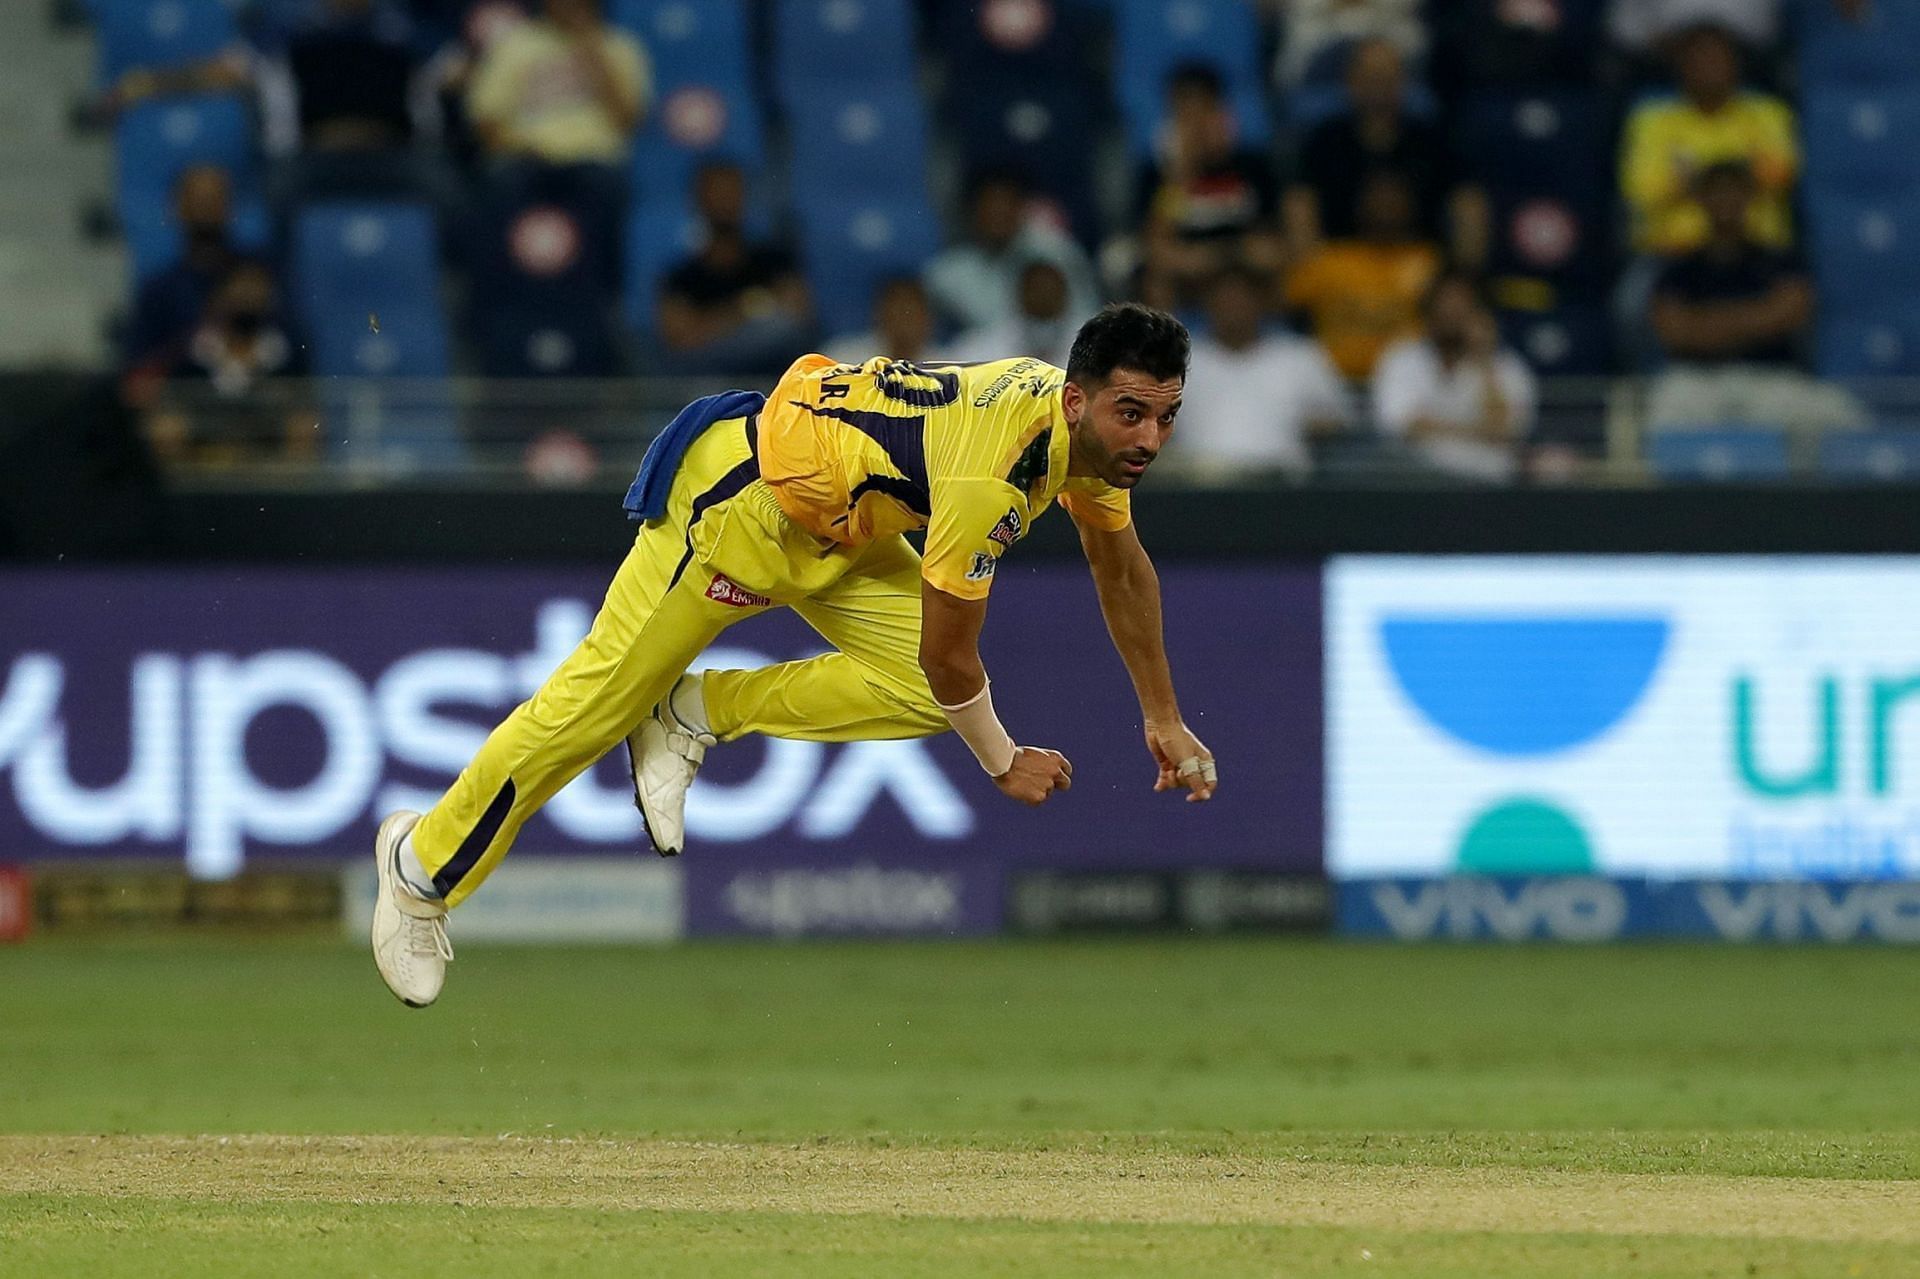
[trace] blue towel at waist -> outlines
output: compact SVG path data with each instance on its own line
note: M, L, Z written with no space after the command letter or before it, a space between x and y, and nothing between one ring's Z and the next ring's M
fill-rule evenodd
M751 416L761 410L766 398L755 392L734 390L696 400L684 408L650 445L622 505L632 521L649 521L662 517L667 509L671 484L687 450L700 435L718 421Z

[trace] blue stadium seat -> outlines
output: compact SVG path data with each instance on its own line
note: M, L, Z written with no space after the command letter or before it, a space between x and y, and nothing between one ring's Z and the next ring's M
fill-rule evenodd
M1569 303L1548 310L1534 311L1503 310L1498 317L1503 340L1521 354L1540 376L1598 376L1611 372L1610 347L1612 328L1605 305L1599 302Z
M1801 106L1807 181L1812 188L1873 192L1899 191L1920 185L1920 85L1919 81L1894 88L1827 87L1808 90Z
M822 327L830 333L863 329L868 319L873 288L883 277L899 274L917 274L940 247L940 224L929 205L916 193L902 192L866 200L839 195L800 200L796 209L802 237L802 253Z
M1060 79L1014 80L992 77L954 93L950 121L961 145L964 164L969 172L1005 167L1021 174L1037 194L1057 204L1079 237L1091 243L1101 231L1091 148L1085 144L1093 130L1092 99L1084 86Z
M699 220L683 200L679 203L651 202L636 208L629 220L625 254L624 315L631 330L642 335L654 332L659 291L663 279L675 265L699 247L701 230Z
M924 188L927 154L927 126L920 97L912 85L828 84L823 82L791 105L791 185L796 192L850 188L892 190L906 184L916 191Z
M885 83L911 88L917 81L916 28L912 0L775 0L773 11L773 50L775 81L784 104L791 109L811 86L824 82Z
M1251 0L1115 0L1116 82L1131 144L1139 155L1151 152L1164 114L1166 81L1171 73L1184 64L1199 62L1216 67L1228 89L1243 144L1262 145L1270 136L1272 122L1267 104L1258 17Z
M1677 429L1652 433L1647 443L1647 457L1657 477L1670 482L1726 482L1783 480L1791 473L1786 433L1776 428L1752 426L1727 426Z
M120 213L122 234L135 280L142 280L176 263L183 249L182 233L174 215L171 197L158 196L124 204ZM264 200L257 192L237 191L229 231L232 243L242 251L258 255L270 254L273 246L272 218Z
M1803 0L1792 6L1799 43L1798 63L1802 86L1809 88L1845 85L1895 87L1910 83L1920 75L1920 6L1895 0L1881 0L1868 6L1859 22L1845 18L1826 0Z
M1094 25L1087 10L1066 0L978 0L972 3L948 3L934 6L933 21L936 46L946 61L955 91L960 92L983 79L1016 75L1081 82L1092 70L1088 51L1096 45Z
M1910 299L1868 308L1827 308L1820 317L1816 341L1816 369L1821 377L1843 379L1920 376L1920 300Z
M1920 294L1920 188L1876 197L1820 187L1807 192L1807 210L1810 253L1823 305L1843 311L1906 300Z
M439 245L432 212L422 205L370 203L321 203L302 210L294 227L291 296L302 328L308 339L313 372L323 378L445 378L450 371L450 335L440 298ZM378 440L361 436L349 399L333 397L323 406L331 447L339 456L429 463L457 458L462 452L452 407L437 398L386 417Z
M1485 186L1492 206L1494 229L1494 272L1550 279L1564 284L1580 280L1601 288L1611 269L1612 157L1605 104L1597 91L1562 89L1538 92L1496 91L1468 95L1456 118L1456 140L1470 174Z
M132 69L176 67L209 58L238 41L232 6L220 0L89 0L98 42L98 75L104 88Z
M1920 479L1920 431L1896 428L1830 432L1819 441L1818 468L1825 477L1839 481L1912 483Z
M117 212L128 234L136 275L144 275L171 263L177 241L170 237L172 187L181 172L197 164L216 164L230 171L244 200L254 179L254 148L251 119L243 100L220 94L155 100L137 105L121 117L115 133Z
M489 377L605 377L616 373L619 364L615 346L599 308L553 304L534 306L499 306L486 309L480 318L481 369Z
M743 0L619 0L611 9L613 19L644 41L654 65L656 103L633 148L635 197L638 202L681 201L691 172L704 158L723 157L757 168L764 152L762 110L754 75L748 17Z

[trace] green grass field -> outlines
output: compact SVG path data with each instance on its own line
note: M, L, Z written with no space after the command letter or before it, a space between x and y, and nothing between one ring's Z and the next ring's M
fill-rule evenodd
M931 945L692 945L664 951L463 950L440 1005L415 1013L393 1002L359 949L314 942L60 942L0 950L0 1275L916 1275L1920 1276L1920 960L1887 950L1378 948L1295 942Z

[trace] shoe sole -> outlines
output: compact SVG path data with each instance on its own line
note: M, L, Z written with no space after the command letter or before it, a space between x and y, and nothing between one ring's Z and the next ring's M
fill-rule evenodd
M376 871L380 897L385 899L398 890L390 881L391 854L390 839L397 842L396 825L410 815L395 813L384 819L376 834ZM376 906L374 925L370 928L369 943L382 981L398 1001L409 1008L426 1008L431 1002L416 1002L400 994L380 964L380 953L377 934L379 911ZM398 910L398 905L392 905L391 909Z

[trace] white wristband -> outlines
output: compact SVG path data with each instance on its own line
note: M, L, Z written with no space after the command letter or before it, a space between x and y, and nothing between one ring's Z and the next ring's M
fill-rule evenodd
M1018 748L997 717L992 704L989 680L976 695L957 705L941 707L953 729L970 748L986 772L997 779L1011 770Z

